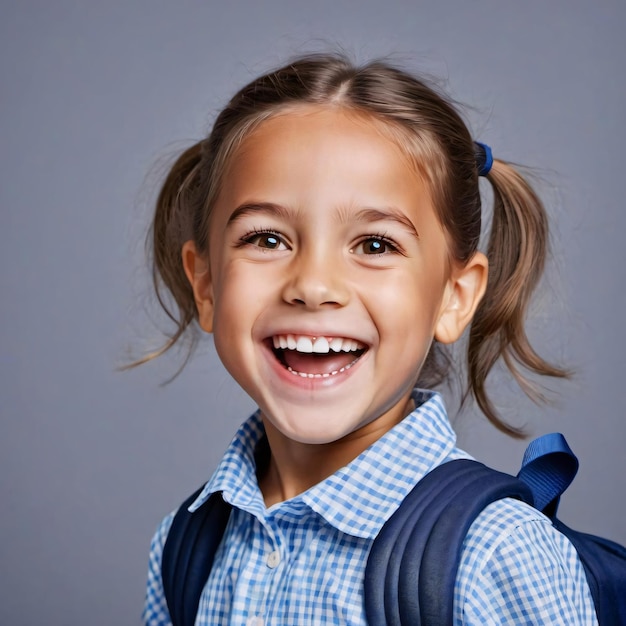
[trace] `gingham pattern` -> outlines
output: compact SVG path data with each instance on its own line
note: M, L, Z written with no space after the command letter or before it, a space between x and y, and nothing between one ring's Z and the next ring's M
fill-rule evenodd
M218 468L191 509L199 507L213 491L223 491L225 499L235 507L200 602L196 626L240 625L253 626L282 625L365 624L362 583L367 556L373 539L413 486L432 468L451 459L469 456L455 447L455 437L438 393L417 391L413 394L417 408L403 421L342 470L295 498L266 509L255 478L253 451L264 430L257 413L241 427ZM512 499L491 504L476 520L466 538L455 590L455 624L597 624L592 602L581 565L571 545L541 514ZM163 546L173 515L164 519L152 542L144 617L144 624L163 626L170 624L162 589L160 565Z

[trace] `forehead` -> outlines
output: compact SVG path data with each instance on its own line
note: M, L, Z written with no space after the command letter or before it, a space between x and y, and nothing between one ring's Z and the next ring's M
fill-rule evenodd
M342 189L347 195L358 194L358 190L371 195L429 195L427 188L403 145L394 139L394 129L384 122L369 115L337 106L302 106L285 110L262 122L243 139L230 158L223 179L222 196L243 195L270 191L275 192L296 185L302 196L332 190L338 194Z

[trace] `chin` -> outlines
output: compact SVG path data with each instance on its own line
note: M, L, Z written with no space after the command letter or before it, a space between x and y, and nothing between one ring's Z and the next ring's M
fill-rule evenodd
M310 419L303 424L302 417L307 418L300 413L298 422L289 419L281 420L271 420L274 428L280 432L285 438L298 443L312 445L324 445L333 443L341 440L347 437L363 427L363 422L351 424L344 422L341 424L335 419L330 418L320 423L319 414L311 415Z

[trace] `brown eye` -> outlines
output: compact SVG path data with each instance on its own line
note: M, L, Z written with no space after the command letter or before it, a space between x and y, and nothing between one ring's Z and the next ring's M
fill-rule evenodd
M270 232L253 232L242 239L243 243L267 250L286 250L288 247L282 238L277 234Z
M365 254L377 254L385 252L387 247L384 241L373 239L367 241L363 243L363 250Z
M397 248L391 242L384 238L380 237L370 237L360 242L352 251L357 254L372 255L378 255L396 252Z
M262 235L258 236L257 240L257 245L264 248L271 249L278 249L280 245L280 240L277 236L270 234Z

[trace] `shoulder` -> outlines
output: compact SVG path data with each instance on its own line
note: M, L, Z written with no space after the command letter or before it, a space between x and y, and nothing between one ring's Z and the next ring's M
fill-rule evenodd
M567 538L553 527L549 519L533 508L517 500L505 499L493 503L484 509L473 523L464 542L455 593L455 611L457 623L474 624L541 623L596 624L595 612L582 565L574 548Z
M161 556L168 534L175 516L178 511L178 509L165 516L158 526L152 538L150 552L153 554Z
M167 515L159 525L151 541L146 592L143 614L143 623L150 626L170 626L171 622L164 594L161 571L163 550L175 513Z

